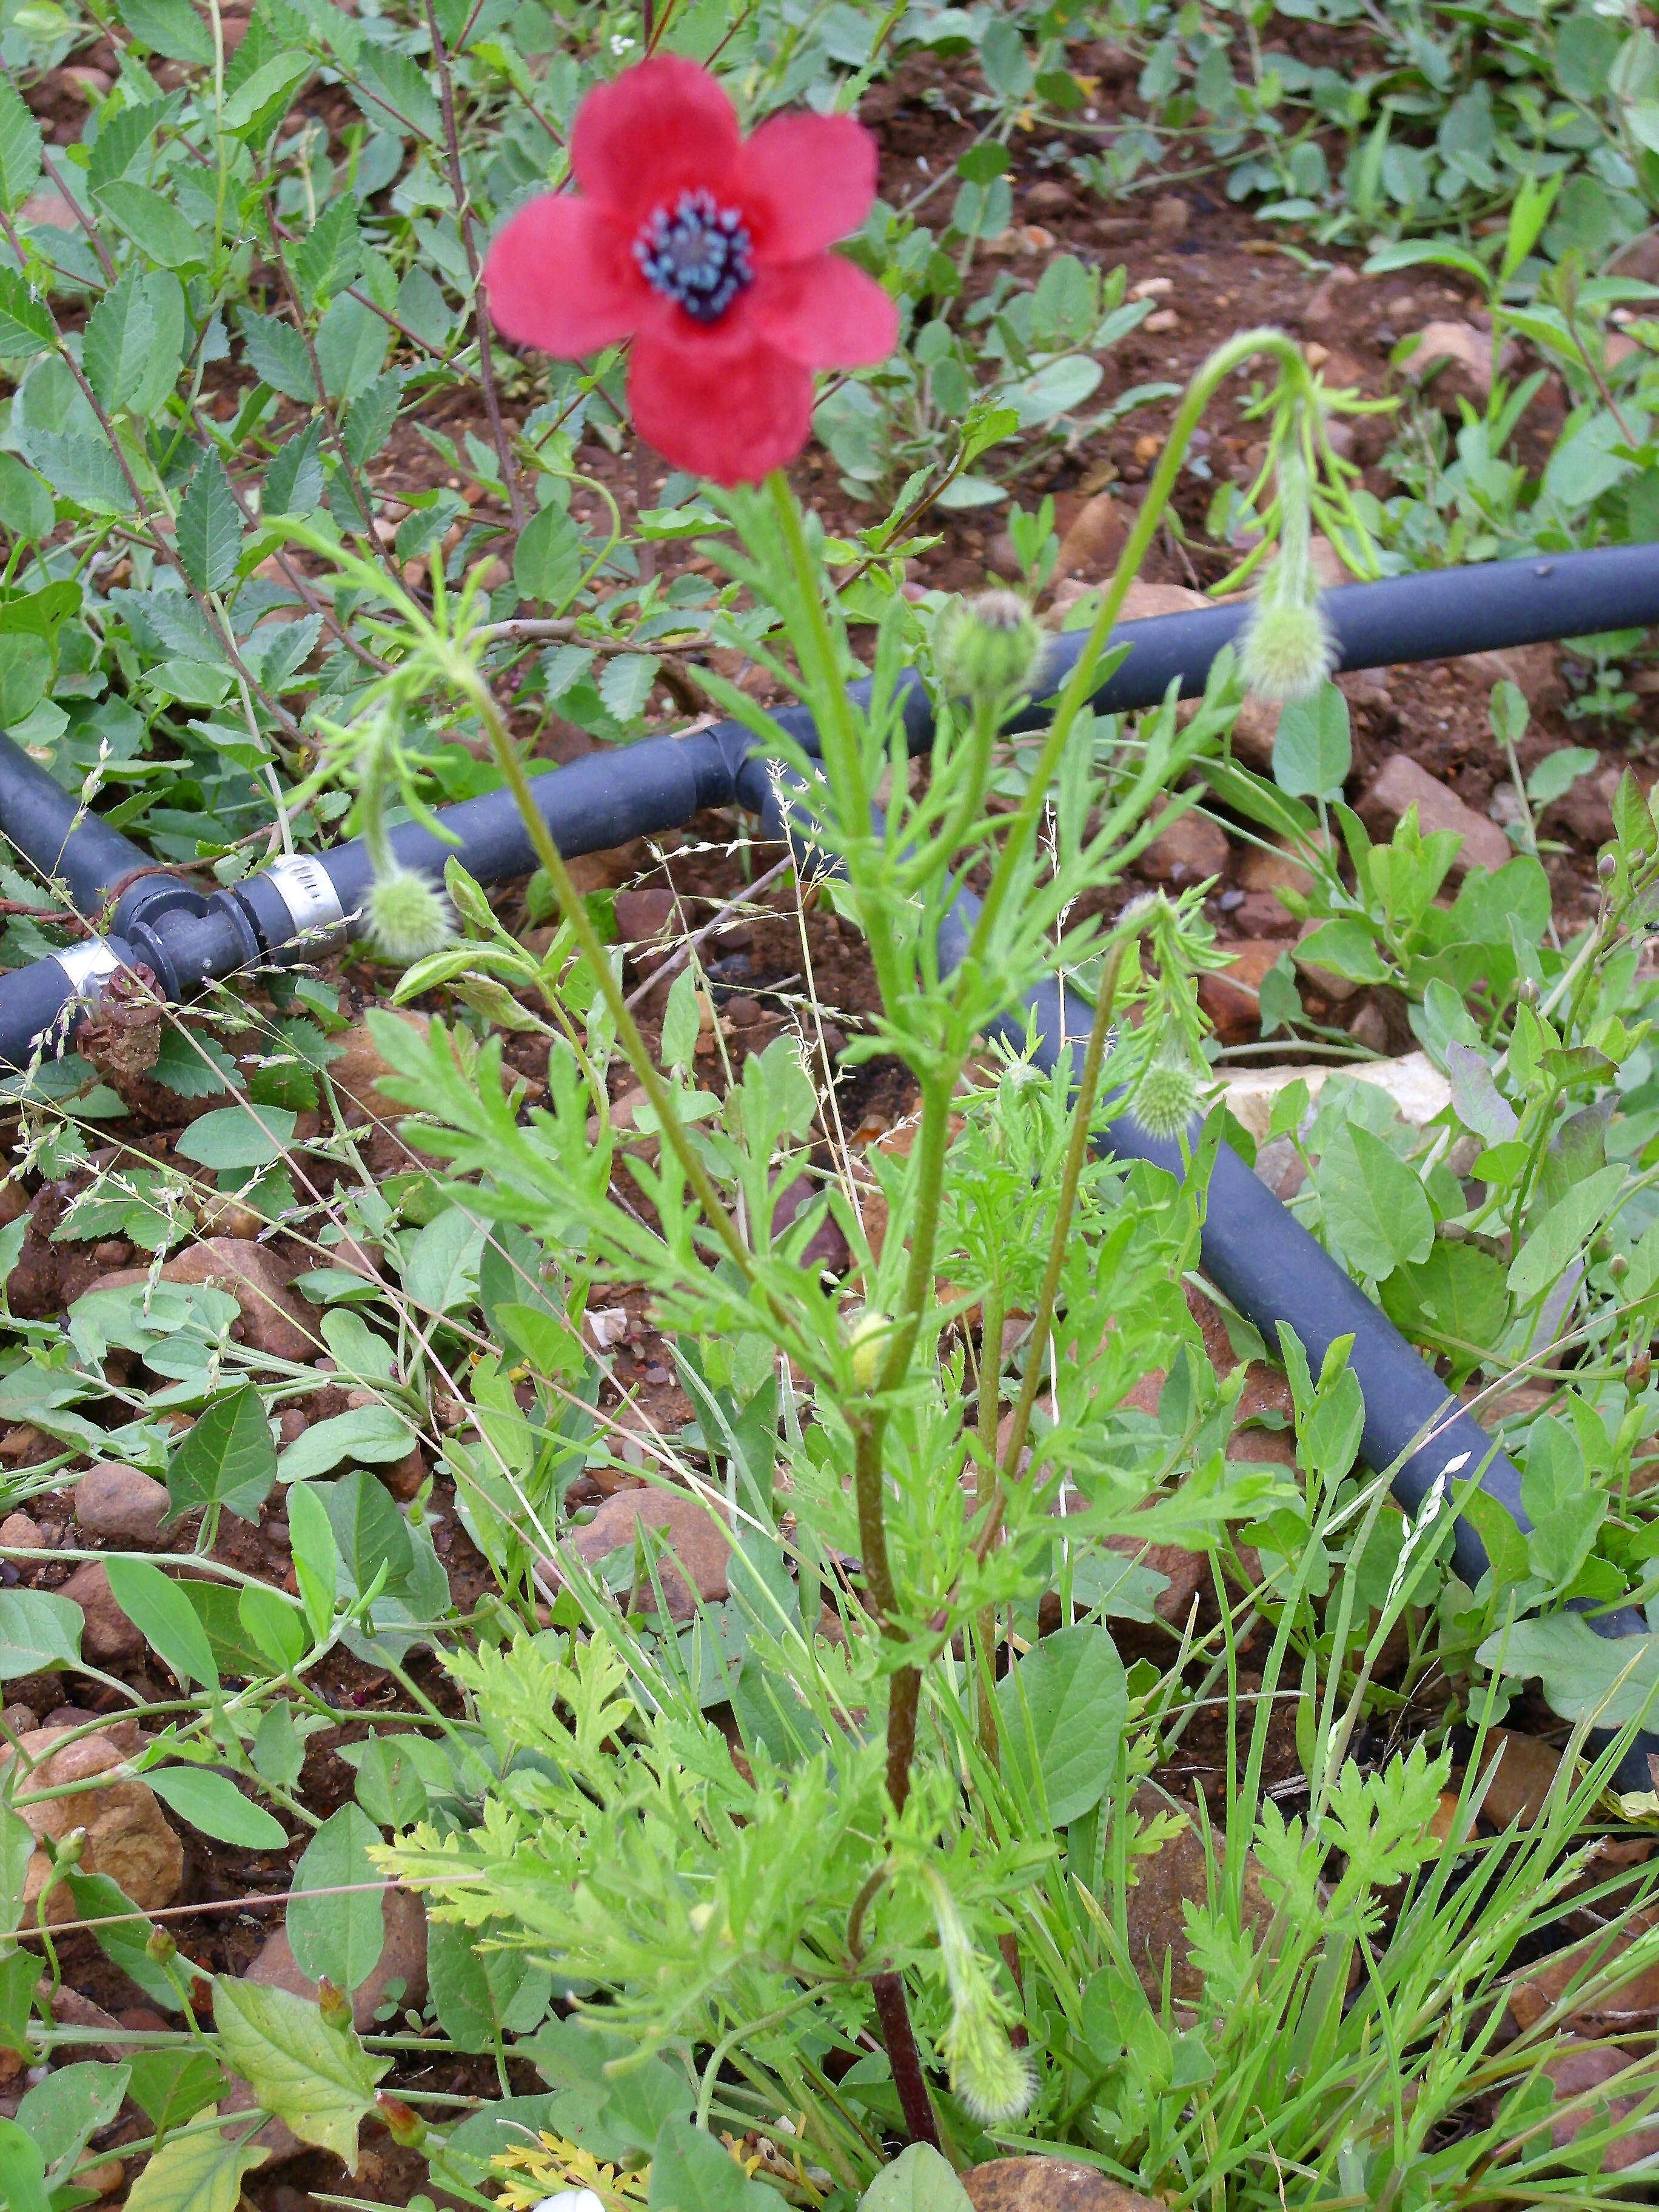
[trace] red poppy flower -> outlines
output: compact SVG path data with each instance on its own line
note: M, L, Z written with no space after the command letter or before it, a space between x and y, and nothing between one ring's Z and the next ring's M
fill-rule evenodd
M504 335L567 359L632 337L628 393L637 432L672 463L727 484L755 481L793 458L809 435L813 370L872 364L893 349L898 326L894 301L872 278L828 247L861 223L875 196L876 149L871 136L851 117L794 113L775 117L743 141L730 100L708 71L683 58L651 58L587 95L574 121L570 162L581 194L545 194L521 209L492 244L484 270L491 314Z

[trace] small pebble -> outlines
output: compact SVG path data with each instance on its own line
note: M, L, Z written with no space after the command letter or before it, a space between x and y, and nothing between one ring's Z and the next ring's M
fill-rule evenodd
M672 1379L669 1370L659 1365L654 1365L646 1368L644 1378L647 1383L659 1387L668 1384Z

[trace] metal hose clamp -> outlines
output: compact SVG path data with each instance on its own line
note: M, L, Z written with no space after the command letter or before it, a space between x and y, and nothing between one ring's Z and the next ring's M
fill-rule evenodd
M127 964L109 939L91 938L58 951L52 957L68 976L75 995L81 998L96 998L100 984Z
M319 946L343 940L347 933L343 905L325 867L313 855L293 854L281 858L263 872L264 880L276 888L292 920L294 938Z

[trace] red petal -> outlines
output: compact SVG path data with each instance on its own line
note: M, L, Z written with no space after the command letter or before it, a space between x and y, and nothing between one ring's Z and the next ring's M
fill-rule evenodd
M483 274L491 316L504 336L560 357L576 358L630 335L648 307L650 294L615 222L589 203L571 194L546 194L530 202L510 220L490 246Z
M877 147L870 133L852 117L793 113L773 117L743 144L735 179L758 260L791 260L811 255L860 228L871 208L877 184Z
M632 349L628 397L637 434L670 463L725 484L757 482L797 455L809 435L813 393L811 373L755 337L738 339L690 337L676 342L642 337Z
M587 94L578 111L571 137L572 170L586 194L612 213L631 236L647 216L684 189L707 188L718 193L725 188L738 159L740 143L736 117L727 95L709 72L682 56L659 56L642 63Z
M841 255L828 253L801 261L760 270L744 308L765 338L782 353L810 369L855 367L880 362L894 349L898 335L898 314L894 301L873 278Z

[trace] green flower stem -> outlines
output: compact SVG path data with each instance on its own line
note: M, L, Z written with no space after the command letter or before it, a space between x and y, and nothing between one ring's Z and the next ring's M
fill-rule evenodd
M847 834L854 839L869 832L872 799L865 775L861 748L843 672L823 605L817 571L806 542L799 508L785 474L778 470L767 478L767 487L790 561L800 600L800 635L796 641L804 677L817 676L816 697L823 768ZM867 939L883 999L889 1006L900 1003L905 988L891 945L875 932ZM847 857L849 870L860 892L869 889L856 842Z
M487 683L470 660L453 653L447 656L451 680L471 699L483 720L495 760L512 792L538 857L550 878L562 913L617 1024L618 1039L703 1212L746 1283L757 1282L751 1255L695 1151L674 1108L672 1094L653 1061L586 910L532 795L518 753Z
M1228 374L1260 353L1277 360L1285 384L1306 400L1316 404L1313 375L1299 349L1285 333L1268 327L1240 333L1213 351L1191 379L1145 498L1071 675L1060 692L1050 727L1031 774L1025 797L1012 818L963 964L964 974L978 969L997 919L1013 887L1024 845L1033 832L1075 720L1092 691L1097 664L1131 584L1139 572L1172 494L1182 460L1208 402Z
M1048 1255L1028 1348L1025 1371L1001 1466L1001 1482L1011 1481L1025 1440L1049 1337L1079 1183L1091 1133L1091 1127L1126 947L1121 943L1110 952L1103 971L1072 1122Z

